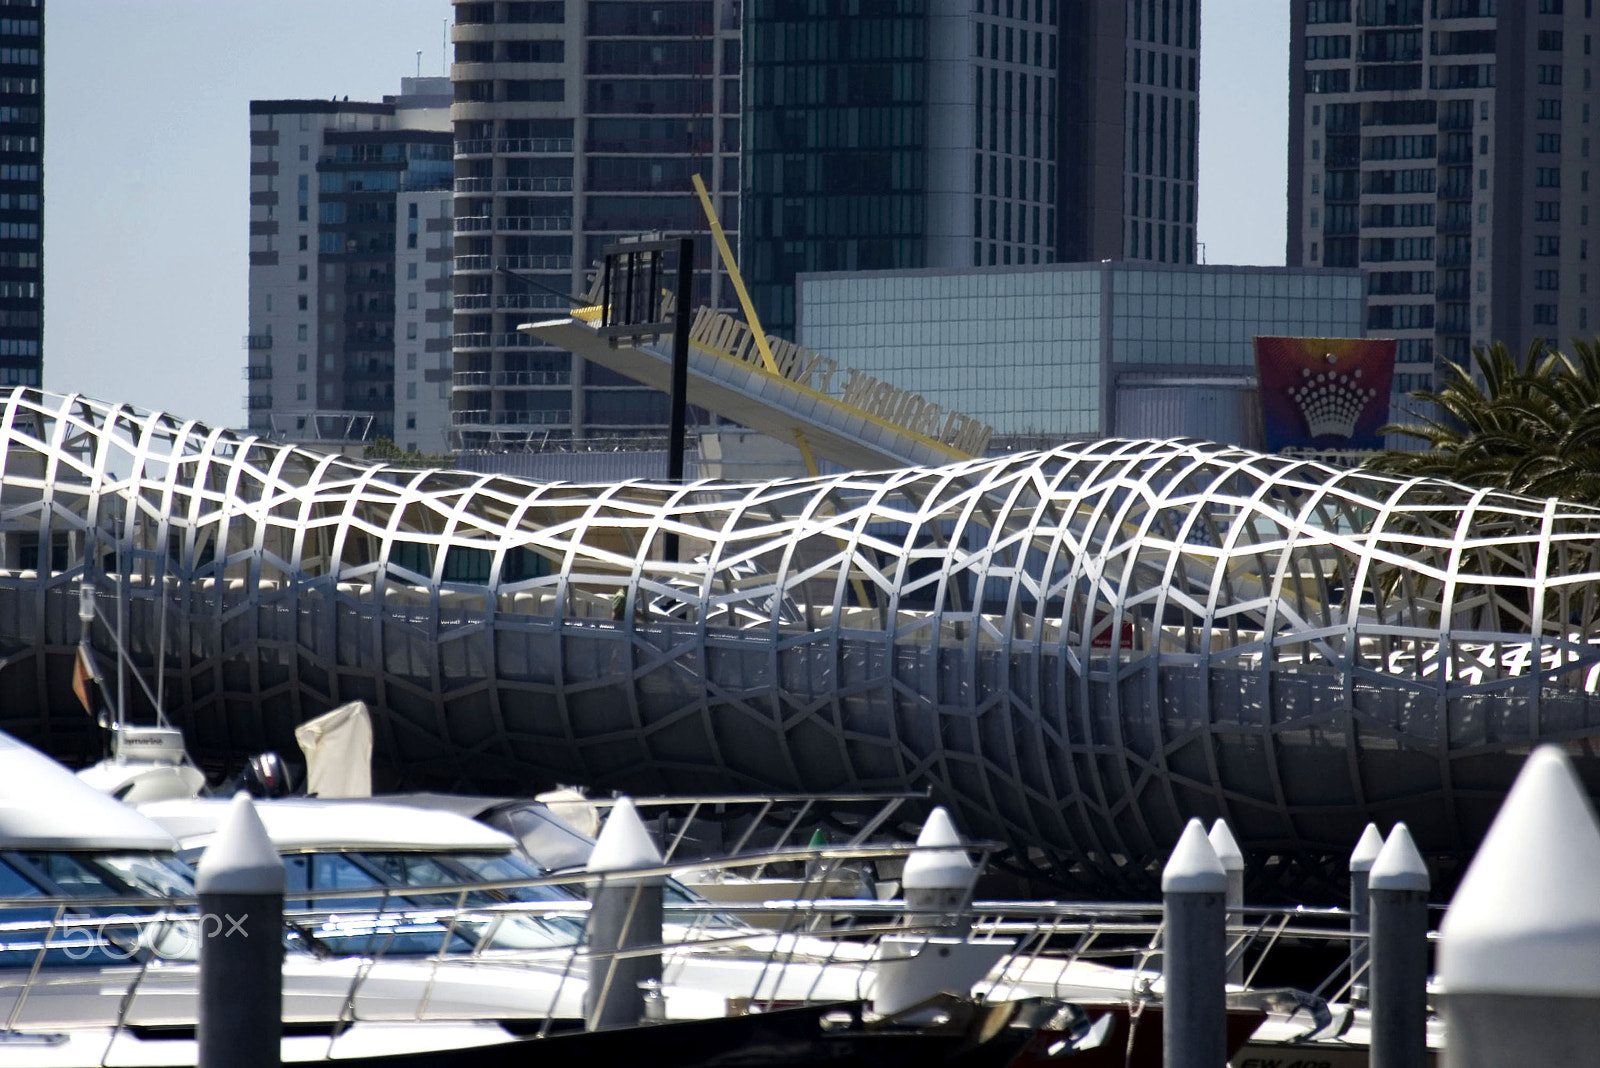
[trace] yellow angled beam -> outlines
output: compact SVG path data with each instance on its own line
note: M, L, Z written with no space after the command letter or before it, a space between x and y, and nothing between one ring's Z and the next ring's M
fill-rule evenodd
M699 174L693 174L692 179L693 186L708 220L712 235L740 302L742 310L766 369L775 375L779 374L770 346L743 281L736 262L702 178ZM717 298L712 294L711 305L715 307Z

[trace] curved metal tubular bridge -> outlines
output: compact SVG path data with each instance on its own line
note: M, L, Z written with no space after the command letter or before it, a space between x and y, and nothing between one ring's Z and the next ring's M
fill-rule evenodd
M393 781L507 791L553 780L640 791L933 789L969 834L1007 841L1015 866L1085 892L1143 891L1188 816L1225 816L1264 877L1284 890L1332 886L1363 823L1401 819L1448 870L1474 847L1530 745L1563 740L1599 789L1600 510L1427 481L1380 477L1195 441L1106 441L932 467L755 483L577 485L363 463L87 398L15 389L0 404L0 726L68 758L85 756L96 736L71 691L78 583L88 580L197 757L214 767L269 745L292 749L292 727L335 704L360 697L377 712L378 762ZM94 641L112 678L109 635L97 623ZM666 534L679 535L682 562L661 558ZM125 682L130 710L149 709L136 687Z

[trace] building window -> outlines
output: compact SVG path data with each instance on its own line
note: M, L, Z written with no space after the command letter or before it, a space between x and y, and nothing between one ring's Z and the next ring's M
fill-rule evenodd
M298 251L308 251L308 235L299 235L298 240Z
M1535 221L1544 222L1557 222L1560 218L1560 201L1536 201L1534 207L1534 215Z
M410 400L416 399L416 384L414 381L406 383L405 395L405 399Z
M406 325L406 336L408 340L413 340L417 338L417 324L414 322L408 322Z
M307 385L304 383L299 383L296 388L296 400L303 401L307 400Z
M306 353L299 353L297 356L297 371L304 372L308 370L308 358Z
M1560 252L1560 241L1558 235L1537 235L1534 240L1534 254L1540 256L1558 256ZM1480 238L1479 250L1480 258L1482 258L1484 238Z
M298 311L308 311L308 296L305 294L300 294L297 298Z
M297 341L304 342L308 340L308 328L307 324L299 324L297 327Z
M1533 309L1533 321L1535 325L1544 325L1553 326L1557 324L1557 304L1534 304Z
M298 266L298 280L303 282L308 280L308 269L307 265L302 264Z
M407 280L415 280L417 277L417 265L415 262L407 264Z
M415 429L416 425L416 412L407 412L405 420L405 429Z

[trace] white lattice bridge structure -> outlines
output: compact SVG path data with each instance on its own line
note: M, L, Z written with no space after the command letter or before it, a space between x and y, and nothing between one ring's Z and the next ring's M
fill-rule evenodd
M1444 484L1346 471L1195 441L1108 441L941 466L756 483L574 485L364 463L84 398L17 389L0 399L0 726L69 758L87 752L96 734L70 691L80 581L98 587L102 618L121 621L135 663L213 770L271 745L290 750L296 723L354 697L375 708L380 778L411 784L515 791L558 780L634 791L932 789L971 834L1007 840L1016 866L1085 890L1142 889L1189 816L1226 816L1261 871L1281 885L1328 884L1365 821L1405 819L1423 848L1447 862L1468 855L1531 744L1562 741L1599 786L1600 510ZM666 534L679 535L683 562L661 558ZM97 624L93 641L111 665L109 633ZM130 707L148 715L148 702L128 684Z

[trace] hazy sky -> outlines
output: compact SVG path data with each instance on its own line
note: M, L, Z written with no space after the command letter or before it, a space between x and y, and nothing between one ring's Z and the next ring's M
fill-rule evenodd
M45 211L46 267L45 385L232 426L243 424L242 338L247 331L248 103L251 99L343 97L372 100L398 90L399 78L416 72L419 49L423 75L442 74L441 39L451 8L446 0L49 0L47 10ZM1202 30L1199 235L1210 263L1282 264L1284 250L1288 7L1284 0L1204 0Z

